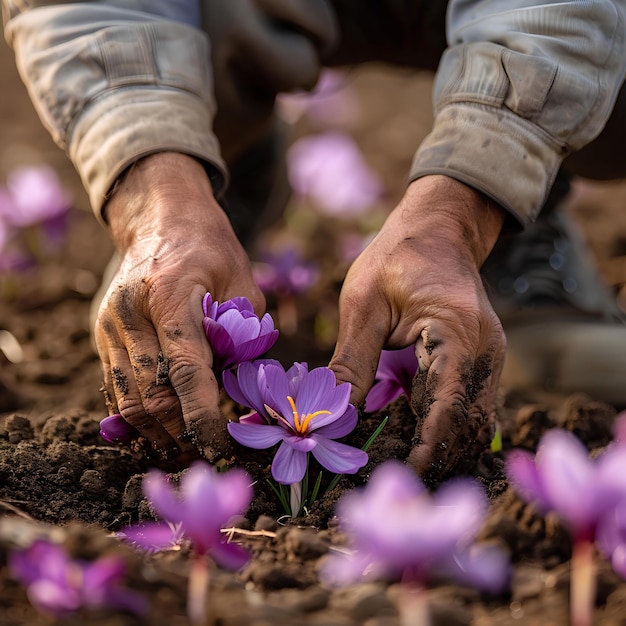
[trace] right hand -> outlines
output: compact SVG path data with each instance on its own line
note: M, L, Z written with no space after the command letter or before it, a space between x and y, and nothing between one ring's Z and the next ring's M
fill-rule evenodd
M219 388L212 369L212 353L203 329L202 298L208 290L220 303L235 296L245 296L251 301L257 314L264 314L265 299L254 281L248 257L237 239L225 214L214 198L209 179L202 165L193 158L177 153L162 153L146 157L132 166L106 205L106 216L113 240L121 256L121 265L102 302L95 327L96 344L102 362L108 411L120 414L166 458L174 458L182 464L199 455L214 463L227 449L226 421L219 408Z

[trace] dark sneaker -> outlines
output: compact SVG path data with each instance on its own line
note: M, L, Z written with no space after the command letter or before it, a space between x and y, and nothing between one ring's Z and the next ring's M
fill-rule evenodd
M565 179L559 178L547 203L538 220L523 232L513 236L506 236L497 244L482 270L490 299L504 326L507 338L507 354L501 382L504 389L510 391L526 391L539 390L561 393L583 392L617 406L626 406L626 316L595 268L580 232L565 211L557 209L570 188Z

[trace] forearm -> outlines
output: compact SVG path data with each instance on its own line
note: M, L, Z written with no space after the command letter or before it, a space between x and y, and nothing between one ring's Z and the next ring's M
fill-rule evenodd
M563 159L572 152L580 149L600 133L610 114L626 71L625 10L623 3L600 0L593 2L531 2L524 0L501 0L494 2L456 2L452 0L448 17L448 49L441 62L435 82L435 125L416 154L411 173L411 180L430 174L445 174L484 192L523 224L533 220L541 208Z
M22 9L24 3L3 0L5 34L15 51L19 69L42 121L60 147L67 151L82 178L97 217L101 218L101 210L115 180L135 161L150 154L167 151L188 154L203 163L217 194L225 183L226 171L212 127L215 110L207 37L199 29L180 20L187 14L190 22L200 18L196 12L183 10L189 5L197 3L180 0L171 3L159 1L150 4L150 14L143 9L146 3L127 1L122 6L100 2L58 4L39 2L40 8Z

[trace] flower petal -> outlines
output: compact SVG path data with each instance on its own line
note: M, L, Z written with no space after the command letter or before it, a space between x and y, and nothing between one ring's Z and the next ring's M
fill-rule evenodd
M319 415L319 426L333 421L344 413L348 405L351 386L348 382L338 385L333 371L326 367L319 367L310 371L306 377L300 383L295 401L299 411L303 414L309 414L321 410L330 411L330 415Z
M233 438L239 443L245 446L256 449L265 449L274 445L283 439L287 431L280 426L275 425L250 423L242 424L234 422L229 422L227 426L228 431Z
M593 510L593 494L596 488L593 463L590 459L587 450L579 439L571 433L560 429L554 429L545 434L539 447L536 462L545 492L554 510L564 522L570 526L574 532L579 532L595 523L599 511Z
M223 542L214 545L211 555L218 564L226 569L233 571L237 570L244 566L249 561L250 556L246 550L237 544Z
M288 485L300 482L303 478L306 471L307 461L307 454L296 449L283 442L279 448L274 458L271 469L272 475L277 482Z
M125 528L116 535L122 539L135 545L136 547L149 552L156 552L162 550L169 549L177 545L182 539L181 523L175 525L167 522L150 522L139 525L132 525Z
M315 434L330 439L337 439L343 437L353 431L357 424L358 420L358 415L356 410L353 405L348 405L348 407L343 415L335 420L334 422L315 428Z
M367 453L359 449L320 436L313 433L310 437L316 440L318 445L312 451L313 455L321 465L333 473L342 474L354 474L367 463L368 459Z
M119 414L115 414L104 418L100 422L100 435L107 441L111 443L117 443L128 444L139 437L139 432L131 425Z
M93 562L84 565L82 579L83 594L87 595L96 594L102 589L122 580L126 572L126 565L124 560L119 557L110 556L103 557Z
M253 496L252 481L250 477L245 471L237 469L232 469L225 473L219 474L218 489L218 496L221 513L223 518L222 525L228 522L233 516L244 513L249 506Z
M402 393L402 388L395 380L389 379L381 379L373 385L366 397L365 406L365 411L369 413L378 411L397 399Z
M143 493L150 502L157 513L166 521L174 523L180 522L182 519L181 503L175 492L175 488L165 473L159 470L153 468L148 471L142 482Z
M312 438L308 437L303 437L296 435L288 435L283 439L287 444L297 450L304 452L308 452L312 450L318 443Z

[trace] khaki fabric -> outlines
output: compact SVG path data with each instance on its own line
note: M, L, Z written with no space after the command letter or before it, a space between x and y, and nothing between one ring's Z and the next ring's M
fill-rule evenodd
M18 66L42 121L76 165L98 216L114 181L133 161L156 151L181 151L203 160L219 195L228 183L228 164L271 130L273 101L277 92L312 88L323 65L380 61L436 70L434 101L436 117L432 131L417 149L409 180L436 173L448 175L483 191L503 206L522 225L536 219L563 159L598 136L608 119L626 74L626 0L576 0L553 2L537 0L379 0L122 0L79 2L52 2L48 0L2 0L6 39L14 48Z

